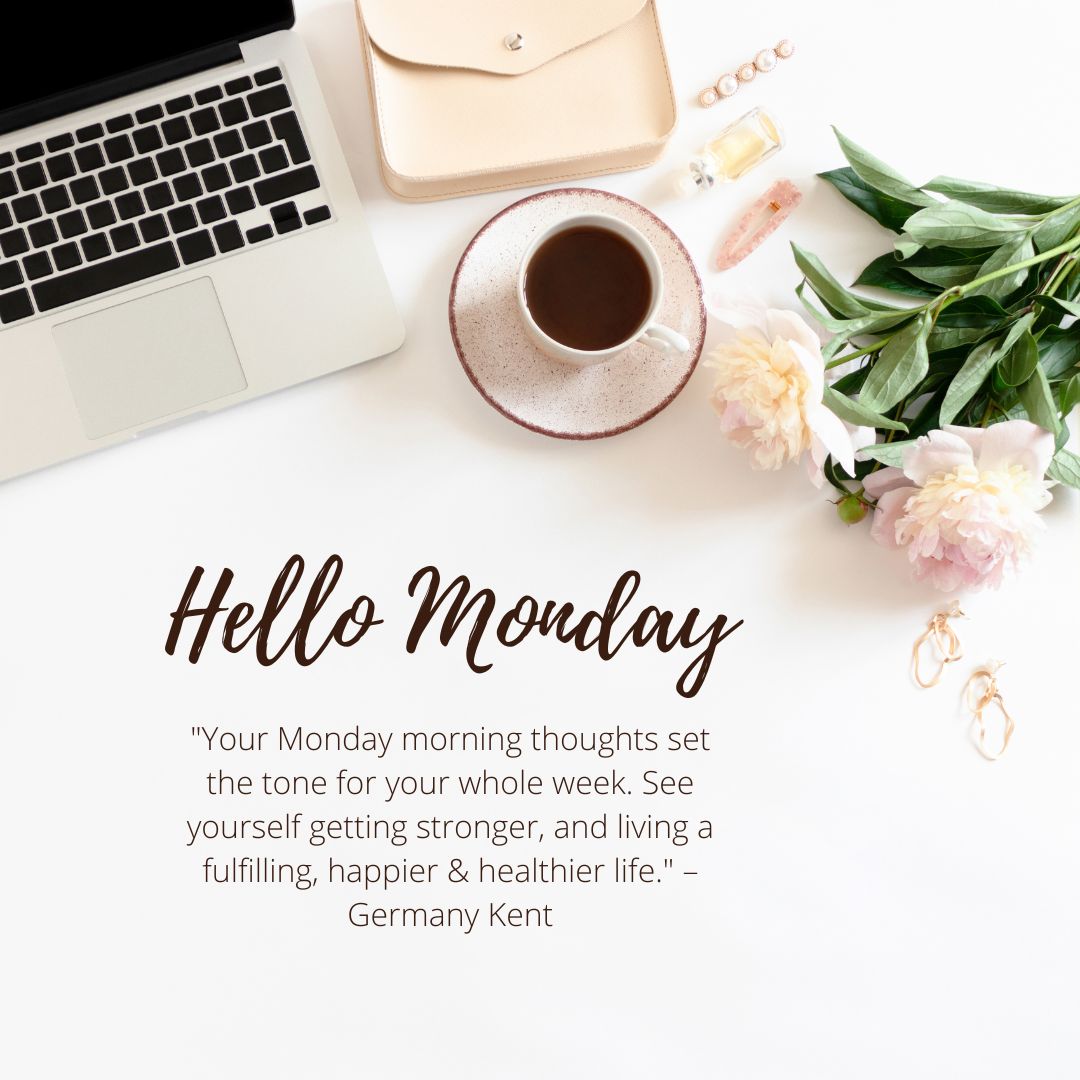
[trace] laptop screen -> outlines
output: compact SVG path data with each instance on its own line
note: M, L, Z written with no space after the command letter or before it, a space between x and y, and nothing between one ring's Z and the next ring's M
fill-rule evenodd
M246 39L293 24L292 0L192 0L165 5L136 2L79 3L60 6L42 0L29 4L17 5L17 14L0 16L0 35L30 62L17 65L0 65L0 132L15 127L20 113L27 114L21 123L35 122L69 109L44 107L26 108L59 95L69 94L110 78L123 78L135 72L208 47ZM94 94L69 106L74 109L104 96ZM128 87L122 86L107 96L120 96ZM135 79L131 89L149 82Z

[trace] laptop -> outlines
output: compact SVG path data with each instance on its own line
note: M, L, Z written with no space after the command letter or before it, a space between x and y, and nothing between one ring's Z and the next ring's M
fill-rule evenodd
M32 63L0 70L0 479L7 479L392 352L405 336L306 49L295 31L291 1L189 2L161 8L130 2L19 5L17 36L34 55Z

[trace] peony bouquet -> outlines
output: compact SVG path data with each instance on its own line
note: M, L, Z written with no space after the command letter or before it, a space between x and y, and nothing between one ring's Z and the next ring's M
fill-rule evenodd
M890 293L889 302L843 287L814 255L792 245L803 279L796 293L819 329L795 313L727 303L715 311L723 337L706 362L716 373L712 399L726 437L749 451L755 468L774 469L805 456L813 482L834 487L840 518L853 525L872 513L871 535L883 545L904 550L916 575L949 592L963 587L996 586L1029 557L1055 482L1080 488L1080 457L1068 449L1068 417L1080 399L1080 197L1034 195L944 176L917 187L837 132L848 166L821 175L851 202L897 235L892 250L868 264L854 284Z

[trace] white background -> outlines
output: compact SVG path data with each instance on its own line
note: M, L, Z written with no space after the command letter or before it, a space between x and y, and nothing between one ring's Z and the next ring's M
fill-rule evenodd
M410 334L399 354L136 444L5 485L0 491L3 923L0 1061L10 1077L516 1078L521 1077L941 1078L1076 1077L1080 884L1077 861L1080 741L1075 691L1076 497L1057 494L1038 561L1014 587L969 601L968 656L936 691L916 691L905 674L910 643L942 598L908 582L903 559L843 526L798 468L761 476L722 441L700 370L679 399L650 424L608 442L557 443L513 426L480 400L455 360L444 315L451 272L469 237L517 192L416 207L393 201L378 179L353 16L348 2L303 3L298 27L308 42ZM198 882L199 858L183 847L183 819L210 811L198 785L207 763L188 733L197 722L266 728L291 721L312 726L709 727L714 743L690 807L632 807L715 819L716 840L681 855L701 876L632 892L553 890L559 927L543 932L361 931L344 921L351 893L207 889ZM848 281L887 238L812 174L841 164L830 122L917 180L942 171L1040 191L1078 189L1069 125L1076 16L1068 4L1040 5L1038 18L944 3L664 3L661 10L683 117L661 166L596 183L641 200L670 221L702 266L717 240L773 177L791 176L808 196L781 234L721 284L791 307L797 276L785 243L797 238ZM606 663L544 641L497 653L488 675L469 674L457 646L405 655L409 576L427 562L493 587L507 605L523 593L600 605L622 569L640 569L647 599L681 613L692 605L745 618L694 702L673 693L682 658L643 651ZM163 653L168 616L193 565L237 570L235 598L259 599L292 551L316 564L336 550L347 560L340 601L367 591L388 621L367 643L302 670L211 650L196 668ZM745 107L771 105L790 136L782 155L737 186L682 206L661 198L667 174ZM1006 760L989 766L971 748L958 693L971 664L1005 658L1002 687L1020 726ZM796 57L728 103L705 112L693 104L698 88L783 35L796 41Z

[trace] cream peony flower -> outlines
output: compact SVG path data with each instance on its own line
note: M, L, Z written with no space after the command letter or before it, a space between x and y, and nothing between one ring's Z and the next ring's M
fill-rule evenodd
M905 548L916 578L928 580L938 588L950 592L962 586L997 588L1007 572L1016 571L1030 556L1038 532L1045 527L1037 513L1052 500L1044 477L1055 449L1052 434L1026 420L1011 420L982 429L949 426L921 438L904 450L902 468L885 468L869 475L864 483L867 494L878 500L871 534L886 547Z
M854 452L876 441L874 429L847 425L822 403L826 377L819 337L799 314L744 302L736 305L722 304L712 310L724 338L711 352L705 364L717 373L711 399L721 421L721 430L735 445L750 451L755 469L774 470L809 451L808 467L811 478L819 488L824 482L823 466L830 453L848 473L854 474Z

